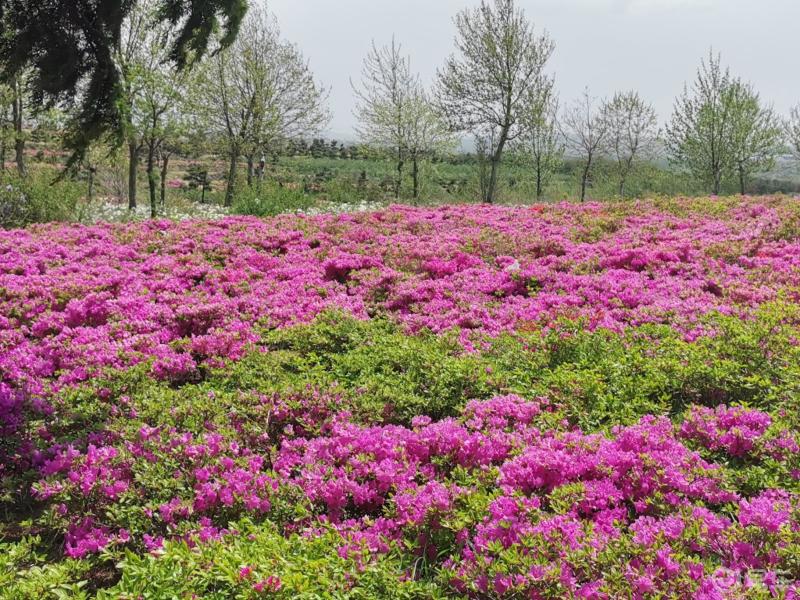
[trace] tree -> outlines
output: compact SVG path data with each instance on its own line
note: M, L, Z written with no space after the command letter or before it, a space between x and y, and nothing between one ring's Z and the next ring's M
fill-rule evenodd
M800 103L791 109L789 118L785 123L785 132L786 138L790 146L792 152L799 161L800 159Z
M771 169L780 146L781 132L779 121L771 107L762 106L758 95L749 84L731 76L729 70L721 67L720 57L710 54L708 62L702 61L692 90L686 89L676 102L671 123L667 129L667 143L673 162L684 166L699 179L709 184L713 194L719 194L726 177L733 174L737 176L740 192L745 193L748 179L755 171Z
M166 195L165 180L169 161L172 151L168 146L169 142L180 135L185 113L184 106L186 72L177 70L168 60L166 49L170 47L172 29L155 20L154 5L152 1L144 0L137 10L142 15L137 14L133 29L138 37L127 65L126 81L130 84L131 91L135 91L129 99L131 104L127 109L129 116L127 127L132 144L138 144L146 150L146 168L151 218L156 218L158 207L158 180L161 179L160 204L164 204ZM135 175L136 162L132 161L131 167ZM160 166L161 173L156 172Z
M11 91L12 110L11 108L15 155L15 160L19 174L23 177L26 173L24 152L26 139L24 129L24 123L26 107L27 89L28 80L27 73L22 72L12 78L9 83Z
M563 117L564 136L571 151L582 161L580 190L580 199L582 203L585 199L587 187L591 178L596 159L603 149L608 130L608 123L602 111L596 108L597 100L590 95L588 87L579 99L574 102L572 106L567 109Z
M353 86L358 102L356 113L359 123L357 130L363 142L390 152L396 158L395 198L400 199L404 167L407 161L411 161L412 191L414 201L420 198L420 163L439 151L444 151L453 145L453 137L447 125L431 101L418 76L411 71L410 59L402 56L400 47L393 38L391 45L379 48L374 44L363 65L361 88Z
M526 155L532 163L536 185L536 197L537 201L541 200L544 194L544 190L553 174L562 161L565 148L559 127L558 114L559 102L551 79L550 84L544 88L539 102L529 108L528 112L523 117L523 132L519 139L518 149Z
M208 173L208 169L198 164L194 163L195 164L190 164L187 170L187 179L189 183L189 189L201 189L201 203L205 203L205 195L207 190L211 188L211 181Z
M500 165L505 147L519 136L522 130L521 118L539 99L548 79L543 70L555 47L546 33L538 37L522 10L516 8L514 0L482 0L479 7L462 11L456 18L457 33L456 44L459 56L452 55L438 74L438 102L454 131L470 132L480 139L489 161L489 174L482 191L484 201L491 204L495 199Z
M6 165L7 150L9 143L13 138L13 134L14 124L12 116L13 93L11 87L4 84L0 84L0 171L6 171Z
M417 76L411 73L410 59L401 55L401 48L393 39L391 45L379 48L374 43L363 64L361 88L357 87L351 82L357 101L355 115L358 120L357 132L362 142L374 146L390 151L396 158L396 174L394 194L396 199L400 198L407 147L409 122L411 118L412 103L421 85Z
M174 31L171 26L158 20L158 0L140 0L123 24L122 42L116 53L116 62L120 70L122 89L119 96L119 104L123 122L123 131L128 149L128 193L130 210L136 209L137 175L141 153L145 151L151 217L155 218L157 210L157 165L161 167L161 206L165 201L166 192L164 181L171 153L165 150L171 139L178 136L185 121L185 103L187 71L180 71L168 59Z
M122 25L137 4L136 0L1 0L0 6L0 61L5 67L5 80L10 83L30 68L33 104L38 107L81 99L65 141L75 151L69 164L76 166L90 143L111 129L122 135L123 120L119 104L122 88L120 71L115 63L115 54L121 43ZM181 69L206 52L213 32L222 29L220 43L223 47L232 43L247 9L247 0L205 0L201 2L188 2L184 0L158 0L157 19L176 31L169 52L169 59Z
M316 81L308 63L296 45L280 40L279 31L276 27L275 36L276 43L268 71L267 90L263 104L256 105L254 125L248 140L249 158L250 156L248 175L252 174L252 157L259 154L263 156L273 153L288 140L295 139L320 132L327 126L331 118L327 105L329 90Z
M419 200L421 191L420 174L420 166L423 161L428 160L438 154L452 150L456 146L456 141L441 114L431 101L423 88L419 86L414 90L409 105L405 140L405 144L412 167L412 196L415 201Z
M139 107L142 138L147 154L146 166L151 214L151 218L157 217L157 182L161 179L160 202L162 208L165 203L166 190L165 186L169 160L174 150L170 142L179 135L182 115L179 104L181 99L179 85L170 86L165 73L154 72L149 75ZM160 167L160 175L155 171Z
M117 109L120 114L120 132L124 139L128 150L128 207L132 212L137 206L137 175L143 143L138 129L133 122L134 108L139 101L143 79L141 75L143 63L147 62L147 58L142 55L154 46L148 42L152 28L152 4L144 0L133 8L123 21L120 42L114 49L114 63L120 74L119 89L117 93Z
M649 157L654 153L658 134L658 119L654 107L642 99L636 91L616 92L613 97L602 106L601 113L606 122L606 144L607 152L614 159L620 199L625 197L625 186L640 159Z
M12 77L5 83L0 83L0 170L6 170L6 156L9 142L13 142L15 161L18 172L22 177L26 174L25 155L26 136L24 127L28 110L30 96L28 92L29 76L28 72L21 72L18 76Z
M682 95L676 100L671 121L666 130L667 147L673 162L687 169L699 179L709 185L711 193L720 194L724 175L732 169L735 154L733 141L734 121L734 107L732 89L734 81L728 69L721 67L720 57L709 53L708 62L703 60L691 89L685 86Z
M729 93L732 106L732 132L733 160L741 194L745 195L748 182L753 174L771 170L774 166L776 157L781 150L782 140L782 130L780 120L771 107L761 105L760 96L750 85L737 80L732 83Z
M263 6L254 5L242 25L235 44L221 51L203 66L197 83L196 114L212 135L224 140L229 161L225 205L232 205L236 181L238 159L243 155L248 157L250 176L254 155L271 145L292 138L315 133L326 125L330 117L326 107L327 91L316 83L308 64L295 46L282 40L276 23Z

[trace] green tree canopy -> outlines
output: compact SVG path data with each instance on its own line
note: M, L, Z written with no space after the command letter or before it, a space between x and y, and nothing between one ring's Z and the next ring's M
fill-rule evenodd
M71 163L75 164L82 156L89 144L109 131L121 131L122 121L118 100L120 89L120 71L114 57L120 42L122 24L138 0L0 0L0 59L5 79L11 79L28 67L32 70L31 89L34 104L39 107L78 102L66 142L74 152ZM181 0L159 0L156 19L167 23L177 31L168 56L180 69L206 52L214 30L222 29L221 46L227 46L234 40L247 8L247 0L205 0L201 2Z

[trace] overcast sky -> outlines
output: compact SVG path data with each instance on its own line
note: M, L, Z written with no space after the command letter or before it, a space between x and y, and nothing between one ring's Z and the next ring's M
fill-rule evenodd
M605 96L621 89L636 89L655 106L663 122L670 116L673 100L687 80L692 79L699 62L712 45L735 74L753 83L763 97L783 113L800 101L800 0L522 0L518 1L538 31L546 30L557 44L548 69L555 74L562 102L576 98L586 85L596 96ZM362 61L373 39L380 45L390 42L393 34L426 82L433 82L437 68L453 50L454 27L453 16L464 7L477 5L480 0L268 0L269 9L276 15L285 38L299 45L320 81L331 88L330 105L334 115L328 133L341 137L353 137L354 109L350 79L358 80Z

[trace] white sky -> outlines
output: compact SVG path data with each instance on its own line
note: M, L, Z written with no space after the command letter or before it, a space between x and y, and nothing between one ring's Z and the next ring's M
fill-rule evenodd
M548 69L555 74L562 102L570 102L588 85L593 95L606 96L620 89L634 89L654 104L663 122L670 116L674 97L682 90L684 82L692 79L701 58L713 47L733 73L754 84L761 96L783 114L800 101L800 0L518 0L538 30L547 30L557 45ZM381 46L395 36L426 83L434 81L436 70L453 50L454 27L453 16L464 7L477 5L479 0L267 0L268 7L277 17L285 38L300 45L318 79L331 88L330 106L334 116L328 133L341 138L353 137L353 98L349 79L358 80L363 59L373 39Z

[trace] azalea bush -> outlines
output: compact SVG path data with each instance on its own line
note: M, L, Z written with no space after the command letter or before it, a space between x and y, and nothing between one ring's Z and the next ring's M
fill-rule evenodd
M790 198L758 198L574 206L405 208L361 214L87 226L50 226L0 235L0 597L197 598L797 598L800 588L800 210Z

